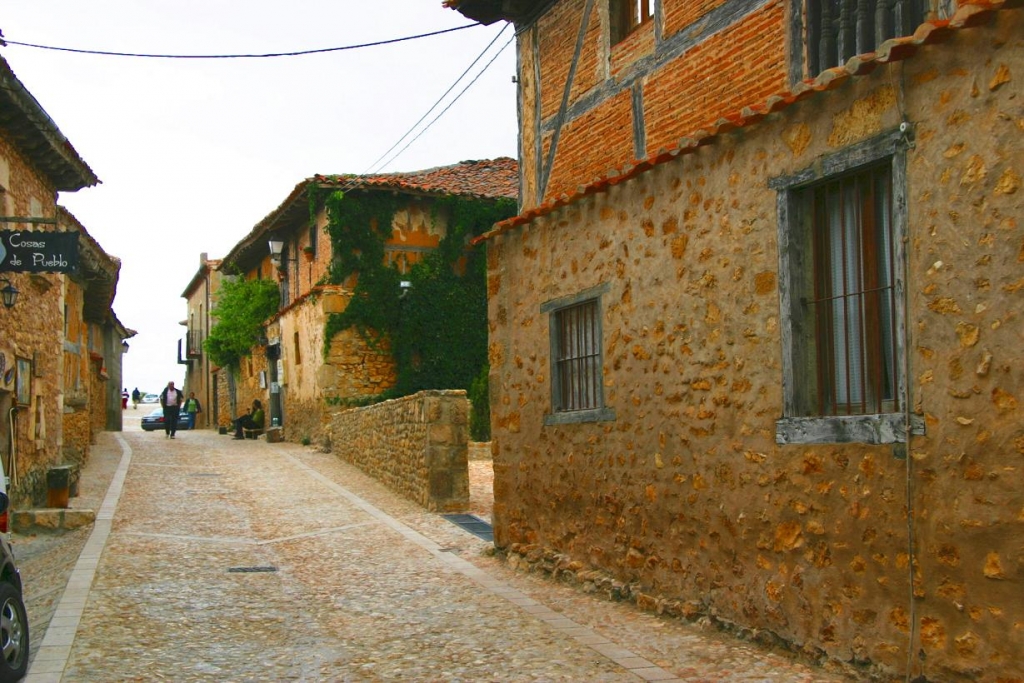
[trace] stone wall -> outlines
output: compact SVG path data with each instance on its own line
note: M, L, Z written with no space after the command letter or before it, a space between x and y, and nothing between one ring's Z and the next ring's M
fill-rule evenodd
M367 407L336 411L331 418L331 438L334 453L397 492L432 511L455 512L466 510L469 500L467 447L468 441L468 402L465 391L426 391Z
M2 441L7 447L4 455L6 472L12 479L10 492L14 508L30 506L46 493L46 469L61 460L62 423L64 410L62 384L64 309L64 288L61 276L52 274L4 273L21 294L13 308L0 307L0 351L4 352L6 369L13 367L18 357L32 362L30 404L16 408L15 417L15 442L12 450L5 435ZM0 198L4 215L55 217L55 190L40 177L34 166L0 136ZM9 434L9 414L5 411L0 416L0 431ZM11 223L2 227L9 229L27 229L28 225ZM3 403L8 404L14 397L7 395Z
M340 287L325 286L299 299L293 306L281 313L277 324L281 340L283 376L282 389L283 435L288 441L301 442L306 439L321 444L326 441L328 410L322 395L332 387L321 386L319 379L327 371L324 367L324 345L325 307L335 300Z
M644 606L767 632L812 654L863 665L885 675L904 672L909 646L931 680L1024 680L1024 572L1024 492L1019 485L1024 453L1021 311L1024 288L1024 210L1021 81L1024 72L1024 11L1002 11L992 24L959 31L950 41L810 98L701 148L496 237L488 243L490 341L496 544L533 562L555 557L578 575L606 574ZM779 299L778 193L767 181L808 168L823 156L898 127L905 115L915 128L913 147L907 151L908 255L908 367L912 409L926 425L926 434L904 444L779 444L775 421L783 415L782 322ZM604 395L612 421L544 426L551 402L548 320L541 304L606 285L602 301Z

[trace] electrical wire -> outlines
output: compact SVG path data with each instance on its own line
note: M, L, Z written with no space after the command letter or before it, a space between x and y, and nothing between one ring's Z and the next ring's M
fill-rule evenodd
M457 27L399 38L345 46L277 53L185 55L146 53L134 53L71 48L16 41L4 38L5 44L81 54L141 58L180 59L227 59L268 58L301 56L351 50L392 44L439 35L483 25L478 22Z
M368 167L364 174L376 172L378 168L386 167L387 163L380 167L380 162L384 159L410 135L444 100L469 73L491 48L505 31L509 24L506 24L495 36L491 41L466 69L424 114L420 118L416 123L387 150ZM492 59L476 77L477 79L495 59ZM504 47L496 54L500 55Z
M459 93L438 115L411 140L390 159L380 167L384 168L394 161L407 149L436 123L487 70L515 38L515 33L509 39L484 67Z
M477 22L462 26L400 38L346 46L278 53L187 55L144 53L132 53L71 48L23 42L0 38L3 44L13 45L81 54L142 58L183 59L229 59L285 57L327 53L386 45L444 34L483 25ZM422 116L419 120L370 166L362 175L378 172L392 163L441 118L489 68L519 33L514 34L447 106L404 146L385 162L380 164L393 150L411 135L469 73L494 45L507 28L507 23L502 29L454 82ZM359 176L337 189L344 191L357 185Z

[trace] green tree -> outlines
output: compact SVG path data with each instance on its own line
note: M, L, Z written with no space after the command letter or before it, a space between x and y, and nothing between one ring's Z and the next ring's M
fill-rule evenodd
M273 281L260 279L248 280L240 278L225 278L217 296L217 302L210 313L217 321L203 345L213 363L237 370L243 357L250 355L253 347L259 339L264 321L278 310L280 293L277 285Z

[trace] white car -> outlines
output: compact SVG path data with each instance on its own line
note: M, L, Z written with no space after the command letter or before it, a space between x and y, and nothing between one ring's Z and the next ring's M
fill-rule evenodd
M140 399L140 403L145 403L150 404L159 402L159 395L154 393L147 393Z

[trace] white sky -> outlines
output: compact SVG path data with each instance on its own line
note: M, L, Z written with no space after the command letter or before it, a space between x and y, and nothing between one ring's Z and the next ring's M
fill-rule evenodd
M200 252L219 259L287 196L299 181L316 173L364 173L419 120L503 28L496 44L444 102L448 103L512 36L512 28L500 23L397 44L316 55L267 59L175 60L83 55L12 45L0 50L15 72L103 183L74 193L61 193L60 200L123 267L113 310L127 327L138 331L125 358L125 385L155 392L173 378L180 387L185 367L176 363L177 340L185 334L186 301L180 296L198 268ZM0 26L6 40L85 49L136 53L209 54L284 52L351 45L403 37L471 23L436 0L108 0L13 0L4 3ZM515 45L509 45L487 71L437 123L382 172L407 171L496 156L516 157Z

